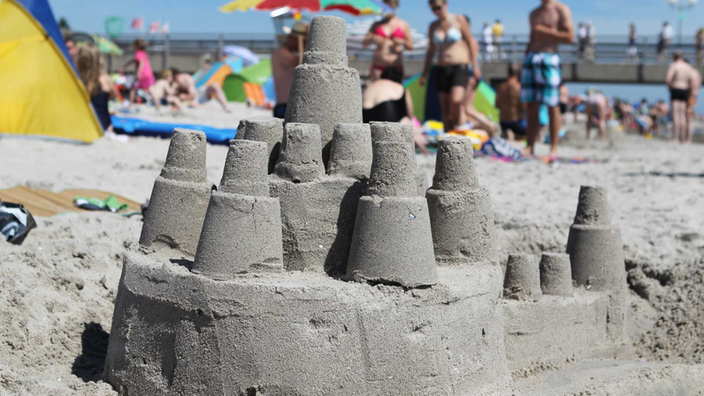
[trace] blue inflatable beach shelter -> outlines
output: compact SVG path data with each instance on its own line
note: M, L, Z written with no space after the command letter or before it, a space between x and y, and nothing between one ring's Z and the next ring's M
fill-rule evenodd
M0 0L0 133L23 135L39 135L48 137L90 142L102 136L102 129L90 104L90 97L77 75L54 17L47 0Z

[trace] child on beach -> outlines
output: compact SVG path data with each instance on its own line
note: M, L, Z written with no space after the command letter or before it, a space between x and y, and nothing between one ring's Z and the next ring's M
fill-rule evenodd
M99 50L95 45L90 44L86 44L78 47L76 57L76 66L80 77L91 98L91 103L95 111L97 117L104 131L111 130L111 120L108 105L110 100L118 96L111 79L103 69L102 59Z
M130 92L130 108L132 108L137 90L142 89L148 93L153 84L154 86L155 79L146 49L147 46L145 41L141 39L138 39L133 42L133 47L135 51L134 58L126 63L120 70L121 74L124 73L124 69L128 66L134 63L136 66L135 81Z

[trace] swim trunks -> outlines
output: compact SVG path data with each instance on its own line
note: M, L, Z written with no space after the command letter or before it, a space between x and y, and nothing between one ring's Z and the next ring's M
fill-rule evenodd
M518 121L506 122L502 121L500 124L503 133L507 133L509 129L517 136L522 137L526 136L526 124L525 120L516 120Z
M684 89L670 89L671 99L671 101L682 101L689 102L690 96L691 95L690 90Z
M529 53L524 60L521 83L521 102L526 103L541 103L551 107L559 106L559 92L561 80L561 60L559 54L549 53Z
M468 85L470 76L473 75L473 70L466 64L459 64L461 65L443 66L437 66L435 69L438 92L443 93L450 93L451 89L456 86L465 87Z

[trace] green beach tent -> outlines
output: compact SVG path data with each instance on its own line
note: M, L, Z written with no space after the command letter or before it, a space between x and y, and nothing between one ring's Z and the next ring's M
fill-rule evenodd
M439 99L437 92L434 88L434 74L431 72L431 77L427 82L425 86L421 86L419 82L420 78L420 74L414 76L408 79L404 84L407 90L411 95L413 101L414 113L416 117L421 121L426 121L430 118L437 118L432 115L439 114ZM474 103L475 108L493 121L498 123L499 117L499 111L495 106L496 96L495 92L488 83L482 80L477 87Z
M223 90L229 102L247 102L247 96L244 87L244 83L248 82L263 86L272 74L271 61L267 59L263 59L257 64L245 68L239 73L232 74L225 78L223 85Z

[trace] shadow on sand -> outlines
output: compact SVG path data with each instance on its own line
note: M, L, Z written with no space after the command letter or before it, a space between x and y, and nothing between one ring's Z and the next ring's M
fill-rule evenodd
M82 347L82 351L81 355L77 356L72 366L72 373L86 382L96 382L101 380L107 352L109 339L109 333L105 332L99 323L92 322L90 323L84 323L84 330L81 337Z

